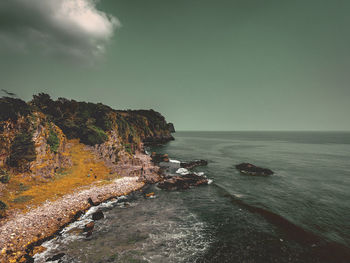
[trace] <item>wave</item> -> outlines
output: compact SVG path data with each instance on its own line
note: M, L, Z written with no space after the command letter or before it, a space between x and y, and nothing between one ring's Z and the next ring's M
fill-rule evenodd
M186 175L190 173L188 169L184 168L180 168L176 170L176 173L183 175Z

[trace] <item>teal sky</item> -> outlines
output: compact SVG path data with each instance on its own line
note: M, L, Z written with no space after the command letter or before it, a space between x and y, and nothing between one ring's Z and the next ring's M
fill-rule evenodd
M19 30L25 24L30 25L39 16L26 14L13 7L6 17L0 18L0 40L12 44L0 46L0 86L28 101L33 93L46 92L55 98L62 97L95 102L102 102L116 109L154 109L161 112L179 130L350 130L350 1L296 0L290 1L232 0L228 1L186 0L102 0L95 8L118 19L115 23L114 36L109 36L108 27L104 33L110 37L99 39L106 49L103 55L96 58L87 51L76 56L46 51L39 42L45 37L35 37L40 34L30 34L31 44L23 47L16 46L26 41ZM74 35L74 41L61 34L52 42L60 51L72 45L83 45L84 50L91 49L79 35ZM53 29L36 26L37 31L51 33ZM22 0L16 0L19 6ZM58 45L59 40L65 45Z

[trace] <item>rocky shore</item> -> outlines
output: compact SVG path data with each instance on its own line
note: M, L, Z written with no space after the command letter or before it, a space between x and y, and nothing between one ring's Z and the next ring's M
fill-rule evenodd
M120 170L125 176L103 185L93 185L76 190L75 192L64 196L54 201L48 201L26 213L14 213L0 223L0 249L0 262L31 262L33 254L35 253L35 246L39 245L45 240L55 235L58 231L71 222L78 219L80 214L92 206L115 197L126 195L143 187L147 182L147 178L151 178L152 182L160 178L157 174L158 168L154 166L150 163L150 157L140 153L136 156L139 161L138 165L133 165L120 167ZM144 173L139 176L127 176L131 170L140 170L140 167L144 167Z
M90 207L114 197L125 195L142 187L147 183L156 183L161 179L159 167L151 161L151 157L143 153L145 145L163 144L175 139L171 134L175 130L174 125L167 122L161 114L153 110L116 110L101 103L93 103L62 98L54 100L48 94L40 93L33 96L32 100L27 102L17 98L7 97L0 98L0 240L0 262L33 262L33 256L42 241L51 237L70 222L77 219L81 213Z

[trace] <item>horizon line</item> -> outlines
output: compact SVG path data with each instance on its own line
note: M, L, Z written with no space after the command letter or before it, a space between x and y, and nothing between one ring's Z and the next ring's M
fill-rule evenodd
M175 134L177 132L350 132L350 130L175 130Z

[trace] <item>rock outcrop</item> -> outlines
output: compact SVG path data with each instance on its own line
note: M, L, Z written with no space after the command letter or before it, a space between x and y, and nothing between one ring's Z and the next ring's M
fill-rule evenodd
M197 160L193 161L187 162L182 162L180 163L180 167L188 169L192 169L199 166L204 166L208 165L208 162L205 160Z
M168 154L161 154L154 152L153 151L151 155L152 161L154 164L158 164L162 162L169 162L169 159Z
M242 163L235 166L237 170L239 170L242 174L256 176L265 176L272 175L274 172L271 170L267 168L262 168L249 163Z
M159 183L158 182L158 187L165 190L182 190L189 189L190 187L202 185L207 185L209 181L206 177L192 173L190 174L179 176L174 176L170 177Z

